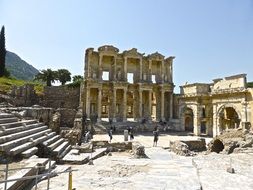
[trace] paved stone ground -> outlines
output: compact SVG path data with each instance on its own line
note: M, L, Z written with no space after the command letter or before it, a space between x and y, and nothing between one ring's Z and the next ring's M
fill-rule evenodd
M112 156L104 156L94 161L94 165L78 165L72 166L73 169L78 169L79 171L73 173L73 187L79 190L123 190L127 189L134 190L146 189L153 190L161 190L172 189L179 190L192 189L196 190L201 188L205 190L240 190L248 190L253 189L253 154L237 154L225 155L213 153L208 155L200 154L194 157L185 157L179 156L161 147L169 147L169 141L179 139L195 139L198 137L184 136L177 136L173 134L161 136L158 143L159 147L152 147L152 142L153 138L152 134L137 135L134 140L138 140L146 146L145 152L150 159L132 159L130 153L125 152L121 153L112 153ZM57 190L67 189L68 183L68 174L62 174L50 180L50 189ZM41 181L38 190L44 190L48 181ZM114 135L113 141L123 141L123 135ZM226 170L231 165L235 170L235 174L228 173ZM108 139L107 135L94 136L94 139ZM57 166L59 170L65 166Z
M175 133L175 132L173 133L163 133L159 135L158 146L158 147L162 147L164 148L169 147L170 143L170 141L181 140L195 140L201 137L193 136L187 136L187 134L183 132ZM140 134L135 134L134 139L134 141L138 141L146 147L152 147L153 145L153 134L151 133L144 133ZM119 142L124 140L124 136L121 134L115 134L117 135L113 135L112 143L113 142ZM94 140L109 140L109 136L105 134L101 134L103 135L96 135L94 136ZM206 143L210 142L212 138L204 138L206 139Z

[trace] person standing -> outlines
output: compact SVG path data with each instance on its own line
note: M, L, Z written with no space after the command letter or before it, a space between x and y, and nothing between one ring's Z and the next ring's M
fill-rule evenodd
M133 140L134 138L133 132L133 128L131 126L129 132L130 140Z
M112 136L113 129L112 126L111 126L108 131L109 138L111 139L109 141L110 143L113 137Z
M153 133L154 136L153 147L157 146L158 139L159 133L158 126L155 126Z

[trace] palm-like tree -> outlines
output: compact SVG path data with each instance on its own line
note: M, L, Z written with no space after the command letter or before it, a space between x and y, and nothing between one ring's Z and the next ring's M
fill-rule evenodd
M76 75L72 77L73 84L74 83L82 82L83 81L83 77L80 75Z
M57 78L61 83L63 85L68 81L72 80L71 79L71 73L66 69L59 69L57 72Z
M52 83L56 82L54 81L57 80L57 72L50 69L46 69L48 70L41 70L40 73L39 73L35 76L35 80L40 80L46 82L47 86L52 86Z

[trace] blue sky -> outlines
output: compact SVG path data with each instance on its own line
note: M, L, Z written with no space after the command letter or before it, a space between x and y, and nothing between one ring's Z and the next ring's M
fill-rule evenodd
M83 68L84 50L89 47L98 47L105 44L111 44L118 47L121 51L135 47L142 53L150 54L157 51L166 56L176 56L174 63L174 83L178 86L187 83L200 82L211 82L212 79L240 73L248 73L248 81L253 81L253 0L124 0L42 0L0 0L0 25L6 25L6 43L7 49L16 53L25 60L39 69L50 68L54 69L63 68L70 70L72 74L83 74Z

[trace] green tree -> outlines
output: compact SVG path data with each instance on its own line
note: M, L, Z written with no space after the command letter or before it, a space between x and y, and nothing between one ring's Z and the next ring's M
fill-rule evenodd
M7 73L9 72L5 69L5 58L6 54L5 39L5 30L4 26L2 26L0 34L0 77L4 76Z
M61 83L63 86L67 81L71 81L71 74L68 70L64 69L59 69L57 72L57 78Z
M80 75L76 75L72 77L72 79L73 83L78 83L83 81L83 77Z
M57 80L57 72L50 69L46 69L48 70L43 70L35 76L35 80L40 80L46 82L47 87L48 86L52 86L52 83L56 82L54 81Z

